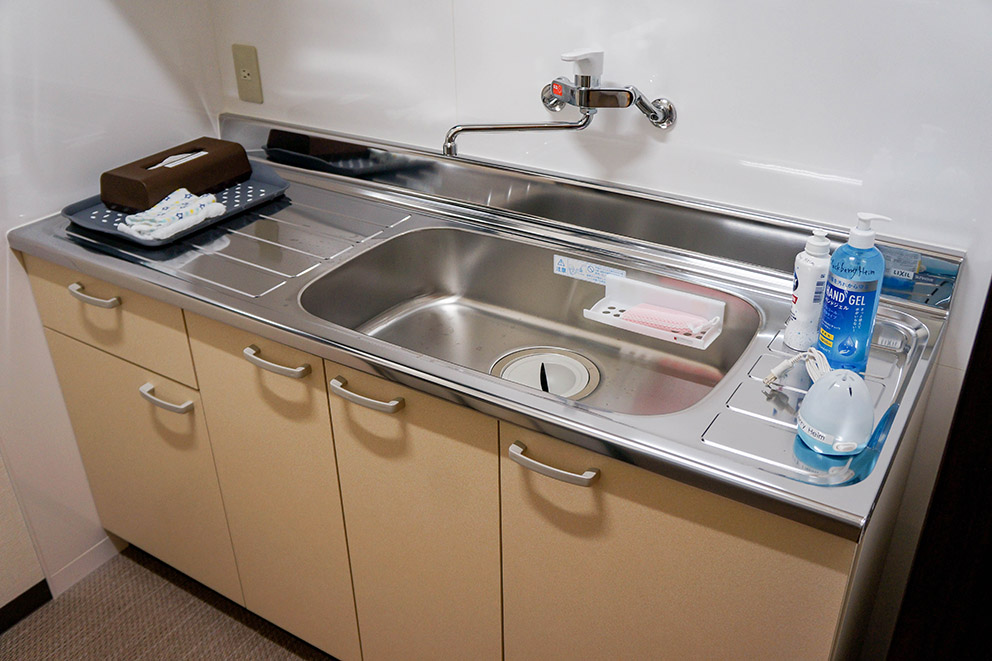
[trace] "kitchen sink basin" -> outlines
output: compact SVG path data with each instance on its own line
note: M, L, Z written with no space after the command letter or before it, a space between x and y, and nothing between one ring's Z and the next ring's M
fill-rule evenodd
M624 414L651 415L672 413L686 409L704 398L735 364L759 329L760 315L750 302L722 290L574 254L547 246L490 233L452 228L417 229L394 237L364 251L313 281L300 293L300 303L307 312L326 321L418 353L580 401L583 406ZM565 258L625 271L625 277L665 289L696 295L724 303L723 330L706 350L678 344L587 319L583 313L604 297L604 284L555 273L555 265Z

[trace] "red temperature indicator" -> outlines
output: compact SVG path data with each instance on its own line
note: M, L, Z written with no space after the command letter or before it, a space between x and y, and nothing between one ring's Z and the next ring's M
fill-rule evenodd
M561 83L553 82L552 85L552 93L556 96L562 96L563 90Z

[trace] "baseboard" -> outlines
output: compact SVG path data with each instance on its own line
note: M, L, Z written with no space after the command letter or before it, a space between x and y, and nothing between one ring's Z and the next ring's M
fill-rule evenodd
M81 554L74 560L48 578L48 581L53 597L57 597L92 572L117 555L122 547L119 542L115 543L111 538L106 537L86 551Z
M46 581L42 580L5 605L0 608L0 635L52 599L52 594Z

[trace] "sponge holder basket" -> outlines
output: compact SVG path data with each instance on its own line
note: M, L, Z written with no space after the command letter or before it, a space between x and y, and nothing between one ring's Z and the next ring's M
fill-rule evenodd
M704 350L721 334L726 306L724 302L698 295L662 287L617 276L606 276L605 295L592 308L583 310L584 317L594 321L651 337ZM699 319L699 324L691 324L691 329L676 331L665 328L665 313L683 317L689 315ZM629 312L642 305L654 306L640 317L650 317L656 311L659 321L655 326L643 321L631 321L636 315Z

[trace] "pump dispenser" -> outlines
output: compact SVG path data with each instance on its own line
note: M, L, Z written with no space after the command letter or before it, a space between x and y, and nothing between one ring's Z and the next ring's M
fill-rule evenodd
M866 368L884 272L884 258L875 245L875 232L870 224L875 221L890 221L887 217L866 213L859 213L857 226L851 229L848 242L836 250L831 262L818 336L817 348L825 354L832 369L847 369L863 374Z

